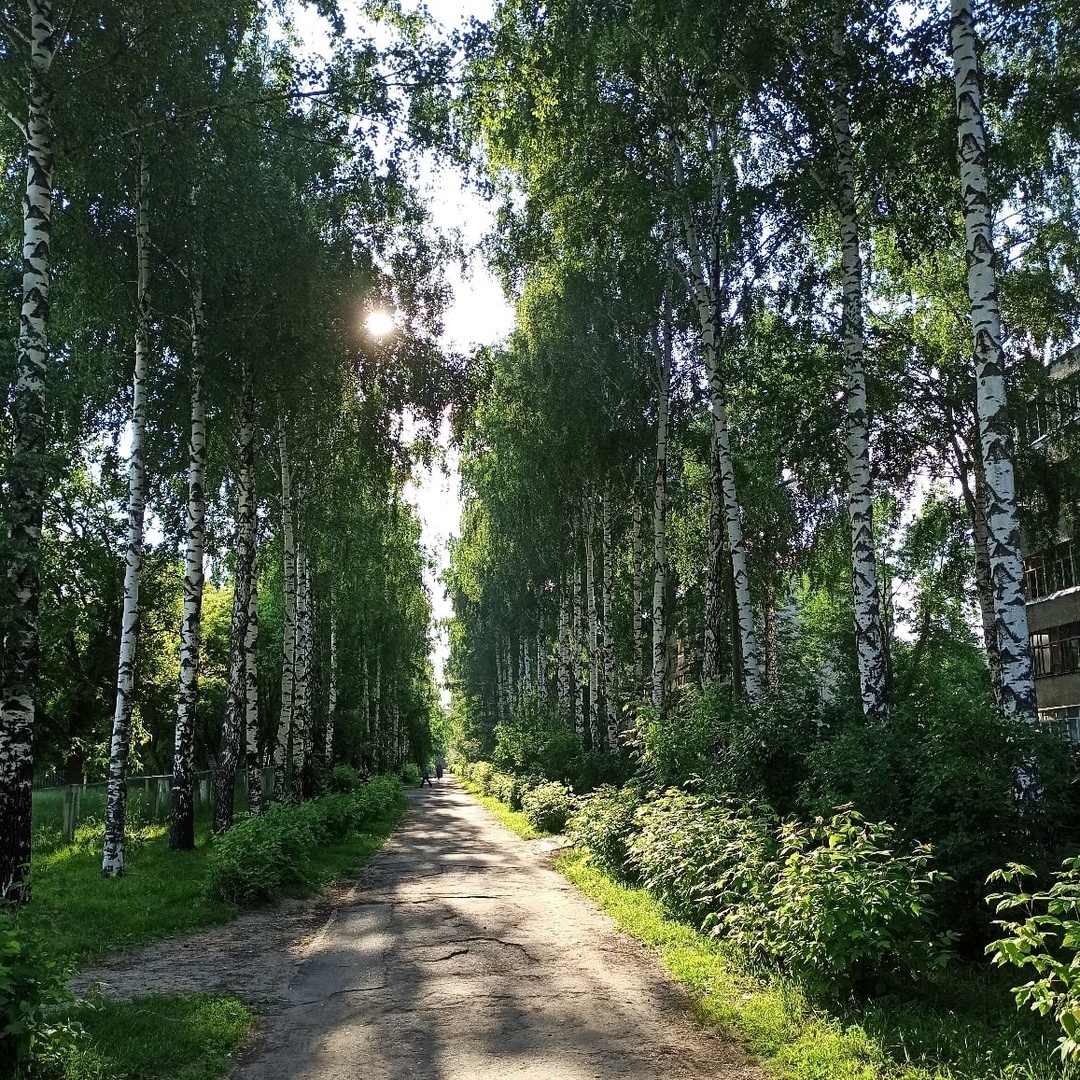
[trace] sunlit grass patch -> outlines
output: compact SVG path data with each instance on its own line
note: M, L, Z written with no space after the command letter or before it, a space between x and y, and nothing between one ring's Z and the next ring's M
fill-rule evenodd
M497 818L499 822L525 840L539 839L553 834L538 831L529 823L524 813L510 809L508 805L497 798L481 794L476 786L459 778L459 783L483 806Z
M99 998L81 1005L76 1018L86 1033L65 1063L62 1080L215 1080L226 1072L254 1025L254 1016L237 998L217 995L170 996L154 995L119 1002Z
M1078 1080L1080 1068L1059 1064L1052 1026L1029 1014L1017 1014L1001 973L979 970L942 976L931 993L908 1001L892 996L871 1003L853 1001L847 1009L830 1012L810 1002L796 983L752 969L726 946L671 918L661 903L644 890L621 886L591 864L586 855L572 851L561 856L556 867L614 918L620 927L654 949L674 978L689 990L696 1011L704 1021L740 1041L772 1073L787 1080Z

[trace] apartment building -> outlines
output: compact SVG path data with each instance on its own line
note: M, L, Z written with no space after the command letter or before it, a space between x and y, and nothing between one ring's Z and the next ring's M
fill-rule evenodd
M1055 542L1041 550L1029 553L1024 561L1028 622L1033 655L1040 718L1059 728L1072 742L1080 744L1080 521L1063 519ZM1052 390L1029 403L1025 436L1033 447L1074 457L1080 419L1080 350L1073 349L1051 367Z

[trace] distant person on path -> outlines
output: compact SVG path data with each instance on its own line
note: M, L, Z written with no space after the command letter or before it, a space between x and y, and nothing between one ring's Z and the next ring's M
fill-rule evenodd
M440 757L436 759L436 778L441 780L443 776L445 765L444 760Z
M426 782L429 787L433 786L431 782L430 773L430 765L426 763L422 766L421 773L421 788Z

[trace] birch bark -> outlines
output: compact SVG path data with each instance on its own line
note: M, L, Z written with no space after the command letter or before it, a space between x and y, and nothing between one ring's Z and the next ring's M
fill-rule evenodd
M203 554L205 523L206 416L202 388L204 365L203 345L204 317L201 283L197 283L193 291L191 334L190 434L189 440L188 493L186 512L184 595L181 631L179 685L171 792L170 849L189 850L194 847L193 738L198 698L201 639L201 610L204 582Z
M1005 365L994 259L995 253L986 169L986 134L981 102L971 0L950 0L950 37L958 126L958 152L965 224L968 293L973 334L982 465L985 476L985 513L988 555L993 584L997 649L1000 662L1003 714L1029 721L1037 720L1037 703L1023 582L1020 536L1017 513L1011 434L1006 404Z
M860 247L860 226L855 194L850 110L847 99L848 91L844 69L845 43L843 29L837 28L832 35L837 74L831 118L839 183L835 197L840 229L843 290L842 333L845 368L846 406L846 447L855 634L863 714L880 723L889 719L886 679L886 640L881 613L880 590L877 576L872 514L873 499L870 466L864 350L863 313L863 269Z
M116 703L111 737L102 874L108 878L124 874L124 847L126 820L127 774L139 623L139 587L143 554L146 471L144 453L146 421L146 379L149 353L150 311L149 165L145 155L140 155L136 206L137 310L132 398L128 512L128 533L125 557L124 597L118 668Z
M542 706L546 706L548 699L548 662L546 642L542 627L538 629L536 640L536 686L538 703Z
M594 531L595 527L594 502L588 497L584 511L585 531L585 548L586 596L588 624L588 706L587 721L591 751L598 751L600 747L600 686L602 675L602 667L599 646L599 632L596 587Z
M724 591L724 535L725 527L722 486L722 473L718 440L710 439L710 467L708 487L709 512L708 521L705 603L705 625L701 680L705 686L721 675L721 629L724 623L725 596Z
M333 763L333 748L334 726L337 708L338 688L338 652L336 596L332 590L331 597L330 628L330 664L326 728L324 746L324 759L328 767Z
M51 0L30 0L28 119L22 131L27 162L22 215L22 288L15 377L10 393L11 441L7 466L8 549L6 554L10 601L3 641L3 685L0 700L0 898L23 903L30 898L25 876L30 862L31 827L32 753L39 643L39 560L45 487L46 410L45 405L52 264L53 139L49 103L49 73L58 43Z
M643 493L643 468L639 462L633 497L632 577L633 633L633 651L634 693L637 698L644 694L644 653L645 649L644 636L643 601L644 558L643 513L642 503Z
M248 371L245 365L244 386L242 390L239 441L239 466L236 521L236 562L230 640L230 669L215 781L213 826L216 833L225 833L233 824L237 766L243 746L246 750L248 680L247 675L247 645L254 574L255 520L254 479L254 395L248 392Z
M557 686L558 704L561 715L568 718L572 715L571 686L570 626L571 588L568 576L564 572L561 582L559 602L559 635L557 669Z
M382 753L382 661L381 650L376 655L376 663L374 693L374 710L372 734L376 757L379 765L383 764Z
M575 564L573 568L573 589L571 611L573 623L573 638L571 644L571 670L573 721L575 730L583 746L586 727L586 707L583 681L582 658L583 637L582 633L583 613L580 567Z
M244 643L245 665L245 752L248 780L248 812L256 816L262 814L262 774L259 755L258 661L258 602L257 573L253 572L251 582L248 617Z
M289 752L293 723L293 708L295 680L296 620L296 558L294 524L291 489L291 468L285 417L283 411L278 417L278 437L281 480L281 493L283 528L283 581L284 601L283 624L283 657L281 683L281 710L276 734L274 760L275 771L274 794L275 801L283 801L288 788Z
M293 754L292 793L295 802L302 802L305 796L305 779L309 764L308 754L310 719L310 597L307 558L305 550L298 544L296 552L296 574L297 582L296 605L296 633L294 698L292 722L293 736L292 740Z
M759 698L761 687L759 651L751 600L748 570L731 446L731 438L726 406L726 385L721 354L719 289L708 268L717 260L708 258L693 222L687 214L684 220L684 230L690 255L691 285L698 312L703 352L709 383L712 455L719 470L719 482L729 554L731 562L745 693L751 703ZM682 183L681 160L677 157L677 176ZM717 537L710 535L710 551L718 541ZM714 628L714 637L718 637L718 630Z
M607 745L608 750L613 753L618 750L618 704L615 683L614 608L614 552L610 488L604 492L602 504L602 562L603 566L602 585L603 632L603 676Z
M656 358L657 392L656 454L653 500L653 568L651 706L658 715L663 712L666 695L666 639L665 616L667 580L666 528L667 506L667 457L673 347L668 301L665 297L663 337Z

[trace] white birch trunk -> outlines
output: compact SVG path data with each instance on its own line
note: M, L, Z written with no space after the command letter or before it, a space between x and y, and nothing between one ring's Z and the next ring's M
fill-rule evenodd
M736 487L729 426L726 408L726 385L720 350L718 321L720 317L717 289L710 281L707 259L693 222L687 217L683 223L690 255L691 283L698 311L704 357L709 380L712 450L718 468L728 546L731 561L745 694L752 703L759 698L761 689L759 650L751 600L746 553L741 521L741 510ZM710 544L715 544L715 538L710 537Z
M570 616L571 596L568 576L564 573L561 582L559 602L559 631L557 665L557 697L560 714L568 718L572 715L571 692L571 682L572 678L570 646Z
M965 224L968 293L973 334L977 389L977 409L986 492L987 545L994 590L996 634L1001 670L1003 714L1034 722L1038 716L1024 589L1010 429L1007 411L1004 356L994 261L995 253L986 169L986 135L981 103L971 0L950 0L950 32L958 126L958 152Z
M608 751L613 753L618 750L618 704L615 679L614 610L614 552L610 489L606 488L602 502L602 597L603 619L602 647L603 651L603 676L607 747Z
M644 696L644 664L645 642L643 613L644 539L642 499L643 495L643 468L639 462L634 490L632 552L633 658L634 686L634 697Z
M131 422L131 445L129 474L128 533L125 557L124 597L118 668L116 702L111 739L102 874L114 878L125 873L124 846L126 822L127 773L139 622L139 586L143 556L146 471L144 453L146 421L146 379L148 363L150 320L149 166L145 156L140 156L136 213L137 285L137 312Z
M377 768L382 766L383 762L382 757L382 661L381 651L376 655L376 662L374 696L374 709L372 737L377 764Z
M333 760L333 740L338 694L338 650L336 596L332 590L331 597L330 628L330 664L326 728L324 746L324 760L329 767Z
M667 464L672 358L671 328L667 300L665 301L663 341L657 356L657 396L656 455L653 500L653 568L651 706L659 715L664 709L666 693L666 638L665 617L667 582L666 528L667 504Z
M533 685L531 665L531 660L528 646L524 634L521 639L520 650L520 662L523 670L522 681L522 685L523 703L529 700L533 694Z
M262 772L259 754L258 660L258 600L257 573L253 572L251 582L248 618L244 643L245 663L244 667L245 681L245 751L248 779L248 811L253 815L262 814Z
M360 707L365 741L370 740L371 732L369 685L369 659L365 648L362 655L361 666Z
M585 533L585 544L586 600L588 611L588 659L589 685L587 722L591 748L594 752L600 749L600 703L602 667L599 645L599 624L596 589L595 545L594 541L595 519L593 498L588 497L584 511Z
M582 659L582 647L586 636L582 633L583 619L583 610L580 568L575 564L573 571L574 576L572 608L573 626L573 638L571 648L572 703L574 716L574 728L583 744L587 717L583 680Z
M189 850L194 847L193 738L198 698L201 639L201 610L204 582L203 556L205 521L206 413L202 390L204 365L203 348L204 317L201 282L193 290L191 337L190 435L189 441L188 492L186 512L184 596L181 630L179 683L171 792L170 849Z
M296 624L296 559L291 487L291 466L288 446L285 416L281 412L278 424L278 436L281 479L281 494L283 529L283 583L284 601L283 624L283 657L281 683L281 709L275 742L274 764L275 770L274 799L283 802L288 786L289 754L290 735L292 731L295 678Z
M299 802L305 798L305 778L309 765L308 754L310 719L310 598L307 556L305 550L298 544L296 554L297 593L296 598L296 635L294 701L293 710L293 762L292 789L294 801Z
M47 417L45 403L52 264L53 141L49 102L49 73L57 45L52 4L49 0L30 0L28 119L22 131L27 159L22 214L22 292L14 383L10 391L11 441L6 471L8 531L7 571L11 606L5 613L9 623L3 635L3 686L0 701L0 898L21 903L30 899L26 877L31 855L32 752L39 644L39 559L46 480L45 458Z
M707 685L721 675L721 629L724 624L724 550L725 519L719 441L714 438L710 438L710 466L708 488L709 512L708 519L705 603L705 624L701 679L703 685ZM733 647L738 647L738 643L733 642Z
M872 522L872 484L870 471L863 327L863 274L858 213L855 196L850 117L846 83L842 77L836 83L832 120L838 176L837 207L840 229L843 294L842 333L845 364L846 404L846 443L848 474L848 508L850 521L855 634L863 711L868 718L882 722L889 718L886 679L886 640L882 619ZM838 70L842 70L845 51L843 30L834 31L833 45Z
M548 700L548 687L547 652L546 643L542 629L537 631L536 644L536 683L537 701L542 707L546 705Z

